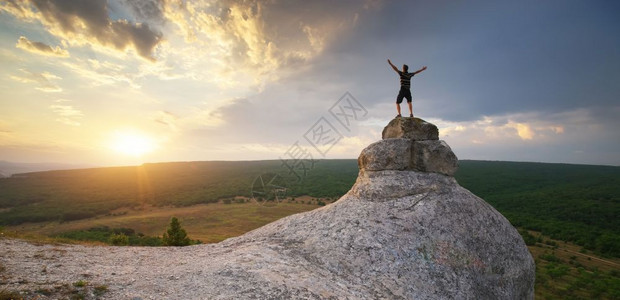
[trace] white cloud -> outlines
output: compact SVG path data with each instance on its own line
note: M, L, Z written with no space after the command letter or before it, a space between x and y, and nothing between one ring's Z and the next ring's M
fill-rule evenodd
M505 125L505 126L509 128L513 128L517 130L517 133L520 138L524 140L532 140L535 134L531 127L527 124L525 123L521 123L509 122L509 123Z
M88 82L91 86L110 85L121 83L125 83L132 87L137 89L142 86L138 83L138 76L135 71L128 70L126 66L107 61L102 61L95 59L83 59L77 58L73 60L64 62L61 64L70 70L79 78Z
M429 119L429 121L437 125L440 131L440 138L447 141L460 158L473 159L485 159L558 162L575 162L599 164L608 164L612 161L620 159L620 153L616 152L613 160L613 148L618 149L617 141L620 137L620 133L611 129L618 124L605 118L600 118L594 110L588 109L579 109L551 114L534 112L483 117L479 120L468 122L452 122L439 119ZM620 111L618 106L614 111ZM584 152L583 148L590 149Z
M438 119L428 119L433 123L437 124L440 129L440 135L447 138L468 136L472 142L480 144L504 141L522 142L527 141L540 141L555 135L555 136L564 134L564 129L571 121L562 117L548 118L544 118L549 115L542 115L538 113L529 113L525 114L515 114L499 116L485 116L481 119L475 121L461 122L450 122Z
M24 69L20 69L22 75L11 75L10 78L16 81L24 83L35 83L39 85L35 88L44 92L60 92L63 90L58 86L52 82L63 78L47 72L38 73L36 72L32 72Z
M55 114L59 117L55 120L61 123L72 126L79 126L82 124L78 121L83 117L83 113L79 110L70 105L62 104L54 104L49 106ZM57 103L61 103L68 102L67 100L61 99L57 101Z

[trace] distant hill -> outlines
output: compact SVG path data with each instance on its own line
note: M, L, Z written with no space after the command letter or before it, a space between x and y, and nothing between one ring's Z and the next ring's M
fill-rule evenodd
M278 160L270 161L233 161L183 162L145 164L141 166L97 168L30 173L0 180L0 208L11 208L10 210L0 211L0 225L20 224L24 222L61 221L77 220L105 214L117 208L139 206L145 204L160 206L170 205L181 206L216 202L223 198L238 196L252 196L253 185L260 189L260 184L285 187L289 196L312 195L318 197L335 197L345 194L354 183L358 170L354 160L318 160L312 168L308 167L302 181L296 182L295 176ZM274 174L280 175L286 182L279 180L272 181ZM274 195L264 195L268 198Z
M91 165L65 164L53 163L20 163L5 161L0 161L0 178L9 177L14 174L45 171L55 170L77 169L81 168L94 167Z
M282 161L186 162L147 164L135 167L98 168L30 173L23 176L0 179L0 225L14 225L26 222L69 221L104 215L115 209L123 207L135 207L145 204L160 206L187 206L202 203L212 203L235 196L251 196L258 183L285 187L287 196L309 195L313 197L337 198L346 193L356 180L358 171L357 161L353 159L338 160L320 160L306 171L303 181L293 184L295 177ZM620 258L620 198L620 167L560 164L462 160L455 177L461 185L487 201L510 220L513 225L539 231L554 238L574 242L582 247ZM287 177L289 183L269 182L275 173Z

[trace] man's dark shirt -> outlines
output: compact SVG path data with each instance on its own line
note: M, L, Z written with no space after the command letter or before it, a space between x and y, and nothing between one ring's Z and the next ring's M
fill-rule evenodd
M400 82L401 88L403 88L410 89L410 85L411 77L412 77L416 74L414 73L410 73L406 72L398 71L398 73L400 76Z

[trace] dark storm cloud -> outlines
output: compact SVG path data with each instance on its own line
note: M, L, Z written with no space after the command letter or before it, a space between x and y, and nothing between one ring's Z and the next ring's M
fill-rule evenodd
M355 74L356 79L369 85L359 85L364 92L375 93L376 89L397 88L388 80L394 76L384 60L389 57L397 64L407 63L414 66L428 65L429 69L413 80L414 99L433 101L422 103L434 116L457 121L478 119L482 116L533 111L548 112L570 110L586 107L617 106L620 95L620 61L618 54L620 40L612 37L620 36L620 22L613 12L618 10L617 4L568 1L562 3L531 1L508 2L476 1L466 3L406 2L388 2L380 12L360 22L355 34L334 47L326 56L333 56L335 64L325 65L323 70L345 70ZM355 66L349 67L351 61L366 64L366 68Z
M149 60L154 60L152 52L162 38L162 34L145 23L134 24L124 20L111 20L108 14L107 0L76 1L72 0L29 0L27 1L9 1L6 6L0 8L22 19L30 21L40 20L52 34L64 39L71 44L84 44L91 43L122 51L132 47L140 56Z
M139 22L160 23L164 23L163 8L163 4L164 0L142 0L138 1L132 0L121 0L121 3L129 8L132 12L134 16Z
M322 114L329 101L348 90L367 106L370 116L388 120L396 113L393 103L399 86L398 77L388 65L385 59L390 58L399 66L406 62L412 70L428 64L429 69L413 78L414 112L424 118L440 119L468 128L468 135L459 131L453 134L462 138L454 144L472 151L462 153L467 157L476 157L490 145L474 143L481 141L493 142L488 130L493 129L501 136L509 134L514 144L501 146L502 159L517 158L520 151L532 153L531 147L543 145L567 156L559 160L550 155L526 160L617 164L617 129L620 125L617 117L620 95L620 59L616 50L620 48L620 25L611 4L597 4L569 1L561 5L532 1L508 3L489 1L475 1L466 3L408 2L385 2L379 10L359 14L353 29L339 34L324 44L323 51L311 59L302 61L301 68L279 79L277 84L268 85L262 92L243 101L238 101L219 110L223 120L235 119L238 135L259 142L262 128L269 133L270 141L293 141ZM587 137L586 144L607 145L598 152L606 158L599 161L568 155L565 149L578 148L577 136ZM315 16L317 24L322 21L321 13L332 14L326 7L313 9L309 3L304 14ZM517 134L519 126L533 129L533 138L525 141ZM286 10L286 6L277 6L261 14L283 15L278 10ZM346 5L334 8L335 12L346 11ZM282 33L295 28L283 26ZM271 24L288 24L283 19ZM490 125L483 120L494 120Z

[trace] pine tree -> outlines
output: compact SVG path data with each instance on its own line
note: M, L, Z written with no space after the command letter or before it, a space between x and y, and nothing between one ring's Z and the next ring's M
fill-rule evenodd
M187 235L186 231L181 227L180 223L176 217L172 217L169 225L166 232L163 235L163 244L166 246L185 246L189 245L191 241Z

